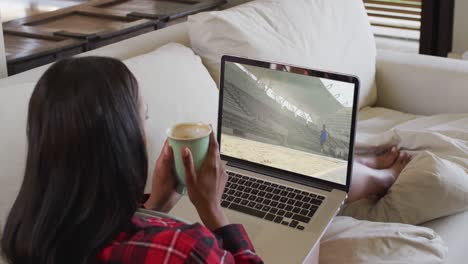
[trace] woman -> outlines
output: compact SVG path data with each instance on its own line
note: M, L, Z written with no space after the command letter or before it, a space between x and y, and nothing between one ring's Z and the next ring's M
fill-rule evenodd
M27 124L28 150L24 179L18 196L11 210L3 232L1 245L4 256L12 263L216 263L262 263L241 225L230 225L220 206L220 200L227 178L221 163L216 141L211 134L209 154L199 174L195 173L191 153L187 148L183 150L186 170L188 194L205 226L199 224L189 225L166 217L143 217L136 213L144 190L148 166L143 120L146 115L135 78L122 62L109 58L95 57L64 59L49 68L38 82L30 99ZM157 163L153 178L152 192L144 208L167 212L179 198L175 191L172 151L167 142Z

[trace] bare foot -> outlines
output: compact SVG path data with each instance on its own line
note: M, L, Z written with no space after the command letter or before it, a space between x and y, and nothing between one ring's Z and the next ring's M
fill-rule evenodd
M391 167L383 171L388 171L392 176L394 179L395 180L396 180L402 171L411 160L412 156L405 152L401 152L397 159Z
M396 160L390 168L382 170L380 170L378 183L382 189L383 193L384 193L391 187L398 177L402 171L411 160L411 156L407 153L403 152L401 152Z
M391 147L382 153L378 155L368 156L356 156L354 160L371 168L378 169L386 169L391 167L395 162L399 156L399 152L395 145Z

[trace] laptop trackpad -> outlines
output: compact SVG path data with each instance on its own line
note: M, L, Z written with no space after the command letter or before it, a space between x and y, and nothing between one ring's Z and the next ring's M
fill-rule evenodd
M252 239L262 231L262 222L266 220L264 220L251 216L231 210L227 209L225 209L226 214L228 218L232 224L242 224L246 230L250 238Z

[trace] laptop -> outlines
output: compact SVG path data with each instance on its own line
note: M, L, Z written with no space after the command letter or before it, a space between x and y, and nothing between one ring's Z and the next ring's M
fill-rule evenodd
M221 204L231 222L243 224L258 254L268 263L297 263L308 262L320 239L346 199L351 179L354 139L359 83L356 77L343 74L315 70L289 65L223 55L221 67L219 113L217 135L222 159L226 164L228 179ZM197 214L179 206L173 212L178 216L188 219Z

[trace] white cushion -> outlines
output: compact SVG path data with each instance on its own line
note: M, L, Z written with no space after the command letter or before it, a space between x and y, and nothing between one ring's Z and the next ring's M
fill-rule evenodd
M405 114L396 111L380 108L367 108L360 111L356 141L356 149L362 149L372 147L396 145L414 156L413 160L405 167L395 183L384 197L379 200L366 199L350 204L343 210L342 214L372 221L397 222L412 224L420 224L441 217L468 210L468 144L468 114L452 114L429 116L425 117Z
M22 182L26 157L27 142L26 137L26 131L27 111L30 97L36 83L23 83L5 87L0 87L0 123L2 124L0 135L0 231L3 226L8 213L17 195Z
M405 169L386 195L379 200L367 199L355 202L348 206L343 210L342 214L360 219L364 219L373 221L392 222L397 222L411 224L420 224L441 217L468 210L468 174L466 169L456 163L448 159L441 158L430 152L424 152L417 155L413 160Z
M380 223L365 221L361 221L348 217L336 217L322 239L320 245L320 264L326 264L345 263L349 264L380 263L411 263L415 264L438 263L443 263L447 256L448 248L442 240L435 232L428 228L396 223Z
M449 155L444 158L452 160L462 160L459 158L449 158L454 155L453 148L441 145L451 141L457 146L462 146L456 155L463 158L467 158L466 144L458 144L460 140L453 140L448 136L461 135L467 135L468 132L467 121L459 120L454 122L446 117L438 122L431 125L427 122L418 123L422 120L431 120L431 117L422 118L414 115L407 114L392 110L381 108L365 108L360 111L359 116L357 139L358 146L366 145L373 146L377 146L386 142L390 144L398 143L398 139L392 140L395 136L384 137L386 131L396 128L403 128L413 124L420 123L414 130L432 131L435 136L440 135L439 140L428 138L423 148L420 141L418 146L412 146L407 143L413 141L418 142L413 138L405 139L402 146L408 148L412 148L429 150L435 153ZM439 234L450 249L445 264L451 264L464 263L466 258L466 246L464 242L468 234L468 227L466 223L468 220L468 210L462 213L444 217L423 224L423 226L434 229ZM421 202L423 206L416 211L417 215L423 208L427 212L431 213L433 209L431 201ZM363 205L363 210L374 211L372 203ZM421 194L421 199L430 198L435 194L427 195ZM452 206L450 201L443 198L446 205ZM404 171L414 173L418 171L411 169ZM426 179L419 182L413 182L413 184L419 184L424 183ZM439 187L434 189L434 193L439 193ZM436 213L440 213L439 208L436 208ZM468 169L468 163L463 168ZM450 177L451 173L443 175ZM444 154L444 150L450 150ZM411 180L411 174L407 180ZM413 192L415 196L419 192ZM443 126L437 124L445 124L447 125ZM440 138L446 139L441 141Z
M139 83L142 96L148 105L149 118L146 122L146 129L148 144L150 172L146 191L150 191L150 181L153 168L166 137L165 130L178 122L203 122L212 124L215 130L217 125L218 93L215 83L202 63L200 57L194 54L192 50L180 44L170 43L152 52L125 60L125 63L136 77Z
M258 0L225 10L201 13L189 17L189 33L192 46L195 52L201 56L214 79L218 81L221 55L227 54L293 64L300 66L357 75L361 81L360 107L371 105L376 101L375 74L376 51L374 38L371 29L363 4L361 0L292 0Z
M137 78L143 100L148 104L149 118L146 122L146 129L149 157L149 172L148 183L150 182L154 165L166 136L165 129L177 122L188 121L200 121L213 124L216 130L218 98L218 91L214 82L198 57L188 48L179 44L168 44L158 49L143 55L129 59L124 62ZM26 155L26 122L29 99L34 87L34 82L0 87L0 123L3 124L0 135L0 225L3 225L10 208L16 197L23 177ZM146 191L150 191L150 184L148 184Z
M446 217L440 218L430 222L426 223L422 226L430 228L434 230L439 234L446 244L450 250L449 251L445 264L457 264L466 262L466 238L468 235L468 225L465 223L468 223L468 210L466 212Z
M468 94L466 87L468 82L468 61L432 56L391 51L387 50L378 50L376 70L376 80L378 88L378 98L376 105L401 111L416 114L430 115L446 113L468 113L468 105L466 101ZM444 100L433 100L442 96Z

